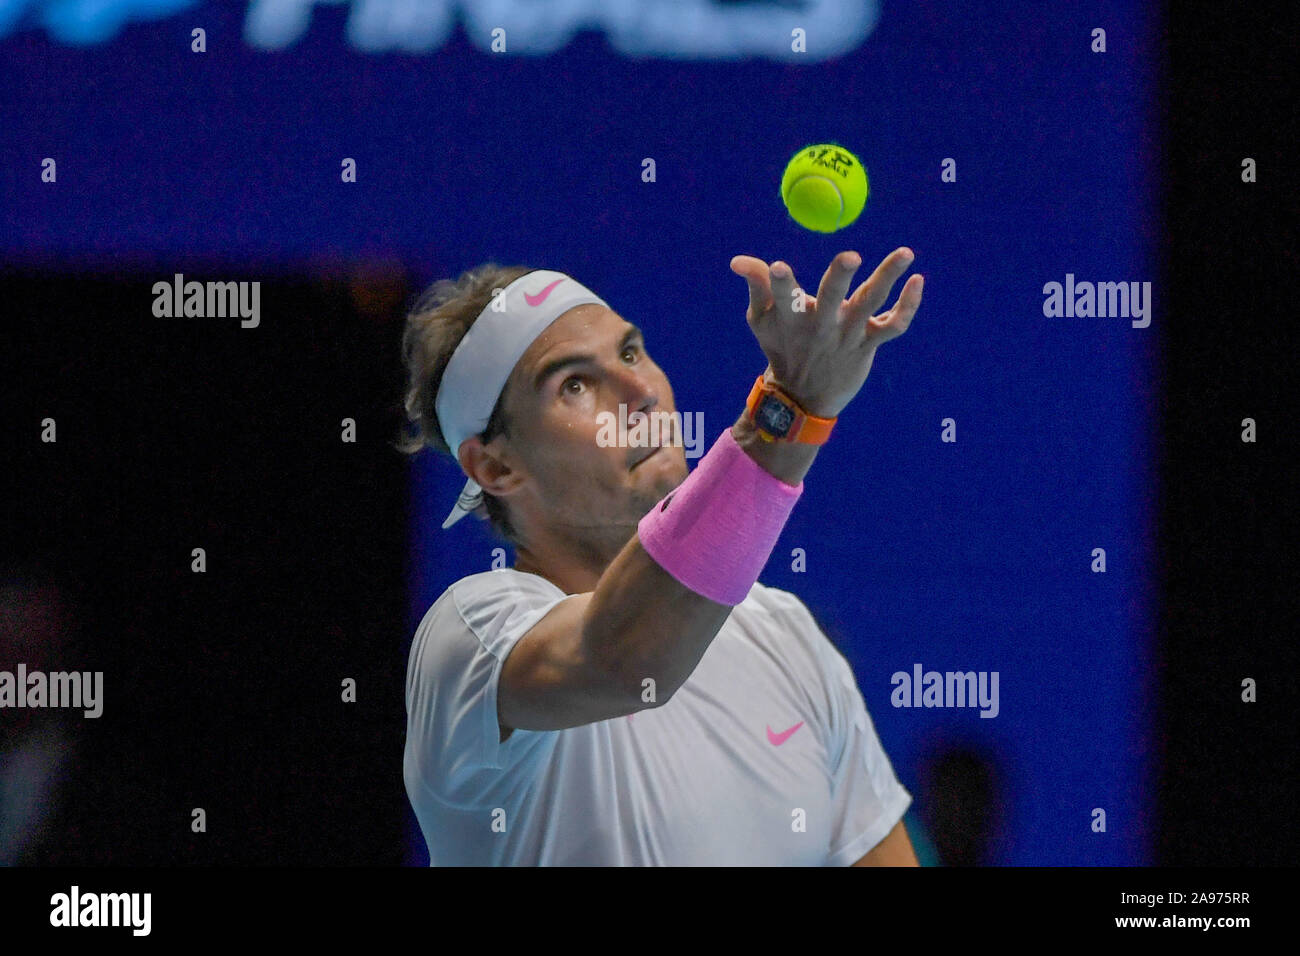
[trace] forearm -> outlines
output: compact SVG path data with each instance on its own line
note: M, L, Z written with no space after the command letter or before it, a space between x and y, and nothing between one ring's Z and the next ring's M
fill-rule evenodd
M643 546L639 536L634 536L604 572L586 609L584 632L586 644L615 675L620 685L639 694L646 678L654 679L656 703L663 703L688 679L730 613L731 606L710 599L685 586L659 564ZM763 441L748 415L742 414L730 431L737 446L769 474L793 488L801 483L816 455L816 446ZM715 537L699 546L717 548L719 544ZM739 530L734 528L738 543L742 540Z
M715 602L682 585L650 557L635 534L603 573L587 607L583 630L585 643L592 654L599 657L601 669L613 675L630 700L642 707L664 704L689 677L730 614L732 606ZM646 678L653 680L653 700L645 700Z

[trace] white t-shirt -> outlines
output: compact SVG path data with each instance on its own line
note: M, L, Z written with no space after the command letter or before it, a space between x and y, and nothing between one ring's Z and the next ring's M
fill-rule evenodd
M515 730L501 743L496 697L502 664L517 640L568 594L541 577L509 568L473 574L454 583L426 613L411 644L406 691L408 722L404 764L405 786L429 848L431 865L850 865L886 837L912 802L885 755L848 663L822 632L803 603L791 593L755 583L744 602L734 608L689 679L665 705L639 713L558 731Z

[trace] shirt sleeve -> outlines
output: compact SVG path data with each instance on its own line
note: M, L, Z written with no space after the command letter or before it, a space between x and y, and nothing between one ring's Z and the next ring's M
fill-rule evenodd
M407 712L406 775L408 788L423 787L443 803L470 808L488 797L506 771L553 740L557 732L514 730L502 744L497 711L498 686L503 662L519 639L567 595L535 576L505 570L474 575L452 586L427 613L413 640L407 679Z
M880 741L848 662L823 635L825 665L829 675L833 736L838 753L832 753L832 828L827 866L846 866L854 864L879 843L902 818L912 801L911 795L899 782Z

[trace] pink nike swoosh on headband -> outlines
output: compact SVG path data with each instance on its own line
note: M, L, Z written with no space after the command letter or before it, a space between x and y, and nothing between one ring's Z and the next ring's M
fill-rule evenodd
M804 724L801 720L800 722L782 733L774 733L768 724L767 729L767 736L770 743L774 746L780 746Z
M563 279L555 280L544 288L541 292L534 296L525 292L524 295L527 304L534 307L543 303L550 293Z

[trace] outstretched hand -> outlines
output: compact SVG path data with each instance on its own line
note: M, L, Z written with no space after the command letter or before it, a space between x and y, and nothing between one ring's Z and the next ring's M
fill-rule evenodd
M779 259L770 265L752 256L736 255L729 267L747 282L751 297L746 319L770 363L773 378L808 412L819 417L836 417L860 389L870 371L877 346L905 333L922 300L923 277L916 273L908 279L892 309L875 316L893 287L915 258L911 250L903 246L888 255L865 281L846 299L850 283L862 260L855 251L840 252L823 275L816 298L800 290L789 266Z

